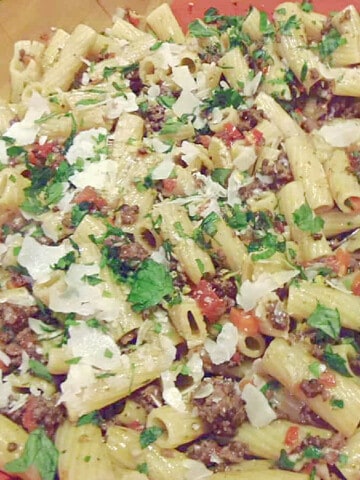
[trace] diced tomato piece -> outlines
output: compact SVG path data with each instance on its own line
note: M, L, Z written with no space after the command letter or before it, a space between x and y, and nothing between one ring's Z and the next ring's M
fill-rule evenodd
M30 397L25 405L24 414L23 412L22 419L22 424L25 429L29 432L31 432L34 430L39 427L37 420L35 419L34 412L37 403L35 398L34 397Z
M10 480L14 478L16 478L2 471L0 471L0 480Z
M204 280L200 280L200 282L196 285L192 291L192 296L197 302L203 314L207 319L211 323L215 323L226 310L226 304L224 300L220 298L212 287L210 282Z
M345 275L347 272L350 265L351 259L351 253L346 250L339 248L336 252L335 256L338 263L338 268L337 273L341 276Z
M0 369L2 372L6 372L8 368L0 359ZM0 479L1 480L1 477Z
M133 25L136 27L138 27L140 23L140 18L139 16L134 13L136 12L129 11L128 14L128 21Z
M354 295L360 296L360 272L358 272L354 277L352 284L351 289Z
M261 131L255 128L251 131L251 132L253 136L255 141L255 145L259 146L260 145L262 144L264 139L263 134Z
M174 178L170 178L162 180L163 189L164 189L166 193L171 194L175 189L177 185L177 180Z
M259 318L252 312L246 312L239 308L233 307L230 311L230 320L240 331L249 335L256 335L259 331Z
M324 386L328 388L332 388L336 386L336 379L335 375L331 372L327 370L326 371L321 373L319 380Z
M211 141L211 136L209 135L199 135L198 140L204 147L208 149Z
M286 433L284 442L286 446L293 448L294 447L298 444L299 440L299 427L296 425L294 425L289 427Z
M38 144L29 152L28 157L29 163L30 163L35 166L39 166L44 165L49 154L53 152L54 150L55 144L51 142L49 142L42 145Z
M87 186L80 192L75 196L74 201L77 205L78 204L85 202L91 204L94 208L99 209L107 205L107 204L106 200L101 197L96 191L93 187Z
M236 141L244 138L244 136L233 123L226 123L224 126L223 130L216 132L215 136L223 140L227 147L231 147L232 144Z
M348 202L351 208L354 212L360 212L360 197L350 197L348 200Z
M137 431L141 432L144 428L144 427L139 421L135 420L131 422L127 425L127 427L136 431Z

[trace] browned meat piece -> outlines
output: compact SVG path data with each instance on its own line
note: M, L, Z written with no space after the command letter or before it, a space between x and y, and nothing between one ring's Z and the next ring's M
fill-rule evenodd
M156 382L152 383L144 387L139 389L132 394L132 399L139 404L149 413L152 409L163 405L162 392L160 385Z
M127 204L123 204L119 209L121 218L121 223L124 225L131 225L135 223L137 219L139 211L139 207L136 205L131 206Z
M197 407L200 418L205 421L208 425L212 434L223 437L230 437L234 435L237 429L246 419L245 404L241 397L241 393L237 382L232 379L218 376L204 379L200 385L209 384L214 388L211 394L204 398L196 398L196 390L192 399L192 403Z
M284 156L280 156L279 159L272 163L271 163L266 159L262 162L261 173L265 175L271 176L273 180L268 187L272 190L276 191L286 184L293 180L293 177L288 159Z
M151 131L156 132L160 131L162 127L165 120L165 109L166 108L161 105L150 106L146 113L145 122L145 129Z
M22 424L25 429L30 432L41 426L43 427L50 438L53 438L58 427L66 419L66 411L63 405L57 405L58 397L54 396L48 399L42 396L38 396L30 395L26 403L22 409L15 412L15 415L11 414L7 414L12 420Z
M37 311L37 307L28 307L20 306L6 302L0 304L0 329L5 327L15 333L18 333L28 325L28 318L35 315Z
M271 324L275 329L284 331L288 329L290 320L288 313L282 309L280 302L268 302L266 306L266 315L269 320Z
M10 366L14 368L19 367L22 361L22 351L24 351L32 358L38 359L42 357L37 353L36 349L38 345L37 335L29 328L24 328L15 336L11 342L4 347L5 353L11 358L11 362Z
M149 255L148 251L138 243L134 241L134 243L127 244L119 246L119 257L123 260L138 260L142 261L146 259Z
M235 305L235 303L237 292L237 288L235 280L232 276L231 278L218 277L217 276L209 280L213 289L219 297L225 301L228 309Z
M319 380L314 378L315 379L305 380L301 381L300 386L301 391L309 398L313 398L317 396L318 395L323 393L325 387L324 386Z
M214 439L204 439L191 445L187 451L188 456L193 459L201 462L208 466L221 463L229 464L234 463L240 463L243 459L246 452L246 448L244 444L238 441L232 441L224 445L219 445Z

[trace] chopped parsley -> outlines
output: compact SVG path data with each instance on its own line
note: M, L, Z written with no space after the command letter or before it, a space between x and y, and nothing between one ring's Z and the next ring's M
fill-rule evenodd
M333 339L339 338L341 325L340 320L340 315L338 310L329 308L318 303L316 308L314 312L309 316L307 320L307 324L311 327L318 329L322 332L328 336Z
M301 205L298 209L294 211L293 216L294 222L299 229L306 232L313 234L317 233L321 231L324 225L324 220L320 217L315 215L309 205L306 203Z
M37 360L33 359L29 359L29 367L32 372L38 377L43 379L51 383L53 382L53 378L52 376L46 367L46 366Z
M189 32L191 36L199 38L204 38L208 37L217 36L218 34L217 30L214 28L209 27L203 24L200 20L197 19L195 20L189 24Z
M23 473L33 466L39 473L42 480L54 480L56 475L59 453L52 441L47 436L43 428L38 428L30 433L26 442L24 450L20 457L4 465L5 471L11 473Z
M154 426L147 428L140 433L140 445L142 449L143 449L147 447L151 444L155 442L163 433L163 429L159 427L155 426Z
M320 57L323 60L327 58L333 54L337 48L341 46L346 44L346 39L333 27L328 33L324 35L321 41L318 45L318 49Z
M326 345L323 356L324 361L326 362L328 366L337 372L346 377L352 377L351 373L348 371L347 364L346 360L343 357L336 353L334 353L332 348L330 345Z
M279 22L279 29L281 34L287 36L287 35L291 35L293 30L295 29L296 30L300 28L300 19L294 14L289 17L286 21L283 21Z
M172 278L167 268L163 265L156 262L151 259L147 259L142 263L140 267L136 272L131 282L131 289L127 299L132 305L134 311L139 312L159 304L165 297L169 296L174 292L174 288Z

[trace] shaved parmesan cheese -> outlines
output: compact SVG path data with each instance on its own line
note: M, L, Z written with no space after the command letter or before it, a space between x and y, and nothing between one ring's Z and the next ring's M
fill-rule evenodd
M227 192L225 188L220 185L219 183L215 182L209 177L205 176L198 172L194 172L194 176L196 179L201 181L202 185L202 191L205 196L209 198L214 198L225 197L227 196Z
M62 394L59 399L59 403L75 402L79 401L77 395L81 393L83 389L88 389L96 382L95 371L93 367L87 364L79 363L80 364L70 365L66 380L62 383L60 387Z
M239 195L239 188L244 185L244 178L242 174L238 171L237 170L233 170L228 180L227 198L227 202L230 206L234 206L236 204L242 204L241 199Z
M186 391L192 389L198 385L201 381L204 375L203 364L203 362L199 353L194 353L190 358L186 364L190 371L190 374L193 379L194 385L185 390Z
M113 98L107 103L106 117L113 119L118 118L121 114L125 112L129 113L134 112L138 110L138 106L136 100L136 96L133 92L129 92L123 95Z
M256 94L256 92L261 82L262 78L262 73L260 70L255 76L253 79L249 80L246 81L244 86L243 93L245 96L250 97Z
M332 146L337 147L346 147L354 143L357 143L360 139L360 119L345 119L343 120L335 121L331 124L327 125L323 125L317 132L326 142Z
M185 114L189 114L193 113L196 108L200 105L200 101L194 94L189 91L183 90L179 97L173 105L172 109L175 114L180 117Z
M25 236L18 258L18 262L21 266L26 268L32 278L38 282L45 282L49 280L52 272L51 266L55 264L64 256L72 250L72 248L69 242L64 242L58 246L49 246L38 243L35 239L30 236Z
M186 411L186 407L180 391L175 385L175 381L177 376L177 371L169 371L161 372L161 378L163 391L162 395L165 402L170 406L177 410L182 412Z
M189 91L195 90L197 88L197 84L190 72L188 66L184 65L182 66L174 67L172 70L173 74L172 75L172 80L179 86L184 90Z
M166 256L166 252L164 248L161 245L158 250L153 251L150 257L150 258L156 262L164 265L168 267L170 264L170 263Z
M86 162L84 166L84 170L77 172L69 178L70 182L74 184L77 188L84 189L87 185L99 190L111 190L111 185L114 185L118 171L118 164L116 161L109 159L103 159L102 161L94 163Z
M7 145L5 141L1 140L0 141L0 163L3 164L7 164L9 159L8 155L7 154Z
M255 427L259 428L264 427L270 423L277 418L276 414L269 404L265 396L255 386L248 382L242 390L242 398L245 402L245 409L249 420L251 424Z
M241 306L246 312L256 307L259 300L267 294L282 286L293 278L298 274L298 270L284 270L271 274L267 273L263 273L254 281L245 280L242 284L239 290L236 298L237 304Z
M255 164L257 158L254 146L242 146L236 156L233 160L233 165L241 171L243 171L247 170Z
M9 356L4 352L0 349L0 362L2 362L5 366L9 366L11 362L11 360Z
M171 148L168 144L163 142L156 137L152 138L144 138L144 145L155 151L157 153L163 153L167 152Z
M22 146L34 143L37 135L40 130L40 125L36 124L36 120L40 119L42 115L51 113L47 100L42 97L38 92L34 91L28 103L28 109L23 119L19 122L13 123L10 127L3 135L14 139L16 145Z
M112 338L107 334L96 328L89 327L85 322L81 322L79 325L71 326L69 329L69 339L67 345L72 353L73 357L81 357L79 363L89 365L104 370L114 370L119 369L122 363L120 349Z
M80 132L74 137L73 143L70 147L65 156L65 157L70 164L73 164L80 158L84 160L94 158L96 154L95 149L97 145L97 141L100 135L107 135L108 133L106 129L102 127L98 128L94 128Z
M179 150L182 155L182 160L188 165L190 164L199 156L200 152L198 146L192 143L187 141L183 141L179 149Z
M29 369L29 362L30 358L28 354L23 349L22 354L22 361L20 367L19 365L19 370L21 374L22 374L26 373Z
M147 95L149 100L156 100L159 95L160 97L161 91L160 86L158 85L152 85L148 88Z
M10 382L6 381L7 380L6 378L4 382L2 378L2 372L0 368L0 409L7 408L9 401L10 397L12 394L12 388Z
M227 322L229 323L224 324L221 331L217 337L216 342L208 338L205 341L204 345L205 349L209 355L212 362L216 365L229 361L236 351L238 339L238 330L231 322Z
M180 61L181 55L186 48L184 45L178 45L174 43L163 42L159 48L155 51L152 57L154 62L159 68L166 69L169 67L174 67L179 65Z
M103 296L103 287L102 283L95 285L90 285L83 279L90 275L98 275L100 271L99 265L92 265L72 264L69 269L65 277L66 288L62 291L59 291L59 286L55 284L49 287L49 308L57 312L66 313L74 312L84 316L95 316L101 320L111 321L118 317L120 313L122 304L120 300L115 298Z
M153 180L160 180L169 178L175 166L174 162L171 156L167 155L154 169L151 174L151 176Z

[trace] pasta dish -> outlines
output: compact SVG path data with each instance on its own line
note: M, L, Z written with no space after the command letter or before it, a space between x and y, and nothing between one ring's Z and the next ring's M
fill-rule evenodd
M57 27L43 41L17 40L10 65L11 97L0 104L0 480L18 478L26 480L204 480L309 480L360 480L360 67L360 16L353 4L326 17L306 1L280 3L271 15L252 6L244 16L228 16L211 7L184 32L166 2L145 17L119 9L111 26L100 33L81 23L71 33Z

